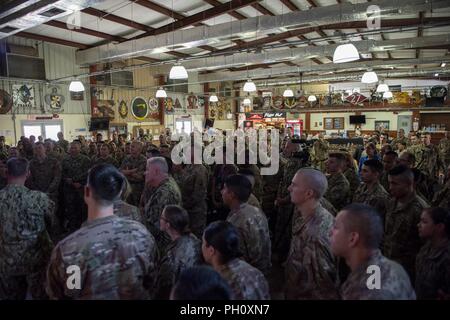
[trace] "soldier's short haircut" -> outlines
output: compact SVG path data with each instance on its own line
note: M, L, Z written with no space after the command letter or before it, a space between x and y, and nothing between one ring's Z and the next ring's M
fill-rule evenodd
M247 202L252 192L252 186L250 180L245 176L241 174L237 174L235 175L231 175L226 178L224 183L229 190L231 190L241 203L246 202Z
M166 205L163 211L164 213L164 219L170 224L171 228L178 232L181 235L190 233L189 222L190 224L189 215L185 209L177 205Z
M34 145L35 147L40 145L44 146L44 143L39 141L37 143L36 141Z
M445 227L446 236L450 239L450 211L444 208L440 207L432 207L430 208L425 208L424 211L430 216L433 221L434 224L443 224Z
M123 185L125 182L125 178L121 172L111 164L100 164L95 166L89 170L87 184L92 189L93 197L101 206L107 206L112 205L113 201L119 200L124 187Z
M303 176L307 181L306 182L310 189L312 189L314 193L314 198L317 199L321 199L326 192L328 187L328 182L326 176L320 171L313 168L302 168L297 171L297 174L301 173Z
M148 149L147 149L146 153L149 154L151 154L152 157L156 157L161 155L160 151L158 149L150 148Z
M398 141L400 142L396 142L406 147L407 146L407 142L405 141Z
M81 147L81 143L80 140L76 139L77 140L73 140L71 143L71 144L78 145Z
M207 226L204 232L204 239L209 247L210 245L219 252L221 256L221 262L226 263L232 259L240 257L241 253L239 249L239 236L236 228L230 223L226 221L217 221L212 223Z
M387 152L383 155L388 156L392 156L396 158L398 158L398 156L397 152L393 151L389 151Z
M8 176L15 177L15 178L24 176L28 173L29 165L29 163L27 159L23 158L17 158L13 157L7 161L7 168Z
M165 158L160 156L161 157L153 157L147 160L147 165L152 165L157 166L162 173L168 174L169 171L168 164Z
M378 249L381 243L383 235L383 226L381 217L377 210L371 206L360 203L353 203L343 208L341 212L346 211L346 217L344 221L344 227L347 232L357 232L362 242L367 248L374 249Z
M414 175L413 171L406 166L404 165L398 165L391 169L388 173L389 176L400 176L406 181L412 183L414 182Z
M346 160L346 157L344 153L340 152L334 152L330 153L328 157L330 158L334 158L338 160L341 164L344 164Z
M180 274L172 290L171 297L174 300L231 300L232 296L232 292L228 284L219 273L209 266L196 266L183 270Z
M374 159L369 159L365 161L364 161L363 165L369 167L372 171L377 172L380 174L383 172L383 165L380 160Z
M401 156L406 156L408 162L410 162L412 164L416 163L415 162L415 155L412 153L407 151L403 151L400 155Z

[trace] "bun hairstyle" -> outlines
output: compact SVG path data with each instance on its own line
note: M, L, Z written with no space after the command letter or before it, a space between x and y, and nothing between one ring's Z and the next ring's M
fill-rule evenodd
M224 221L216 221L207 226L204 232L204 239L209 246L211 246L221 253L221 262L226 263L232 259L240 257L241 253L239 249L239 238L238 233L236 229L231 223Z
M109 164L100 164L95 166L89 170L88 179L87 183L92 190L93 194L93 198L103 205L106 206L111 205L112 203L120 198L125 182L125 178L113 165Z
M181 235L189 234L191 232L189 226L189 216L186 210L180 206L174 205L167 205L163 211L165 220L170 224L171 228L178 232Z

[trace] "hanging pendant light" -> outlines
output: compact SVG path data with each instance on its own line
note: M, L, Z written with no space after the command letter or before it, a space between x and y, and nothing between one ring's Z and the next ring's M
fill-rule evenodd
M293 97L294 95L293 91L290 89L286 89L283 94L283 97Z
M362 83L366 83L368 84L378 82L378 78L376 73L372 71L368 71L363 74L361 81Z
M169 79L186 79L188 78L188 74L186 69L185 68L185 67L178 63L173 66L172 67L169 74Z
M391 91L387 91L383 93L383 99L390 99L394 96L393 95Z
M256 91L256 86L254 82L250 79L249 78L245 84L244 83L243 91L248 92L252 92Z
M166 98L167 96L167 94L165 90L161 87L157 90L155 97L156 95L156 98Z
M311 95L308 97L308 101L310 102L314 102L318 100L317 99L315 95Z
M376 90L376 92L388 92L389 90L389 88L387 84L382 83L380 84L379 84Z
M214 94L209 97L209 102L218 102L218 97Z
M246 105L250 105L251 104L251 100L249 98L245 98L243 101L243 104Z
M85 91L85 89L83 83L77 79L72 81L71 82L69 86L69 91L74 92L81 92Z
M339 45L335 50L333 57L333 63L343 63L352 61L359 60L359 54L357 49L353 44L349 43L341 45Z

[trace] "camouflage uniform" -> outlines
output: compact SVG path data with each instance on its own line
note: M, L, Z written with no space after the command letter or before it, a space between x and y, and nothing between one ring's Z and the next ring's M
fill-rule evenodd
M250 205L255 207L259 209L263 209L261 207L261 205L259 201L255 196L253 193L252 193L249 198L247 202Z
M319 204L314 215L304 219L298 211L295 221L291 246L285 269L286 283L285 293L287 299L338 299L336 261L331 252L330 243L330 234L334 221L334 217Z
M416 296L410 280L403 267L397 263L384 257L378 249L366 262L351 273L341 287L341 295L343 300L415 300ZM380 280L381 288L368 289L367 282L371 274L367 272L369 265L379 266L381 278Z
M110 164L117 168L119 167L117 160L111 156L109 156L105 158L103 158L95 156L92 160L92 166L98 165L101 164Z
M388 172L384 171L383 172L383 173L380 178L380 183L383 188L387 191L389 191L389 187Z
M320 139L316 141L315 141L313 145L313 147L311 151L312 161L313 166L323 172L325 172L326 167L325 163L328 157L329 143L324 140Z
M437 173L441 166L439 155L439 149L434 145L430 145L428 146L422 145L420 149L421 154L420 159L416 167L420 170L424 171L428 175L433 178L436 177L436 173Z
M249 170L253 173L255 182L254 186L252 191L258 200L260 201L263 193L263 186L262 177L260 172L260 168L255 164L238 164L238 168L240 169L244 169Z
M431 299L436 300L438 297L438 291L441 291L445 294L450 294L450 243L448 239L437 247L432 246L431 242L427 242L420 250L416 259L416 276L415 287L418 300L419 299Z
M414 155L415 159L415 162L414 167L417 167L418 164L422 162L422 144L414 144L407 148L406 150Z
M52 299L146 299L150 298L149 290L153 289L156 277L157 250L154 239L144 226L134 221L113 215L86 222L82 228L60 241L53 251L47 272L47 292ZM66 284L70 274L66 273L67 268L72 265L79 266L81 273L81 289L69 289Z
M229 285L233 293L233 300L270 300L269 287L264 275L260 271L241 259L233 259L222 266L217 270Z
M334 207L326 198L322 197L320 200L320 203L323 208L327 211L329 212L334 216L336 216L338 212Z
M268 218L269 228L272 233L275 227L276 215L276 209L274 203L275 202L281 178L283 175L284 166L284 162L281 157L279 163L279 168L278 172L274 175L262 175L263 187L263 191L261 205L262 210Z
M438 148L439 148L440 155L439 155L441 160L444 167L444 169L448 168L450 164L450 138L444 138L440 140Z
M53 158L57 160L61 163L66 156L66 154L62 154L57 152L53 150L53 151L47 153L47 155L49 158Z
M185 166L183 170L174 177L181 191L183 207L189 213L190 225L191 230L198 238L202 238L203 231L206 225L207 209L206 199L207 195L208 179L208 173L206 167L200 164L190 164Z
M397 143L405 143L407 147L411 144L410 143L409 139L405 136L402 138L398 137L393 139L390 144L392 146L393 150L397 150Z
M68 141L63 139L64 140L58 140L55 144L61 148L64 152L68 152L69 143Z
M139 210L136 206L131 205L122 200L118 200L114 202L114 214L118 216L123 218L127 218L141 223L144 224L144 221L142 216Z
M358 188L361 182L360 178L353 168L348 168L343 174L348 181L350 185L350 193L353 194Z
M184 269L198 265L202 263L202 252L201 248L202 244L201 241L192 234L186 234L188 235L183 235L169 244L166 250L166 254L162 258L159 265L159 270L157 280L156 298L161 299L169 299L171 289L179 275Z
M78 229L83 221L87 218L87 208L84 202L84 191L82 187L77 189L64 180L68 178L72 179L73 183L79 183L84 186L87 182L88 171L91 166L91 162L89 158L81 154L74 156L68 156L63 160L62 165L63 193L64 199L65 217L68 223L67 227L69 232L72 232Z
M30 172L30 176L27 181L27 187L33 190L37 190L46 193L56 204L58 197L58 192L61 179L62 170L59 161L54 158L47 157L41 161L36 158L30 161L29 168Z
M157 244L161 254L163 254L166 247L170 242L170 239L167 233L161 231L159 223L161 214L166 205L181 205L182 199L180 190L176 182L172 177L169 177L158 186L159 187L154 188L154 191L147 202L144 209L144 221L147 228L155 238Z
M279 204L278 209L274 237L274 247L281 255L286 254L289 248L291 233L290 231L292 227L292 218L294 207L292 203L280 205ZM278 190L277 197L284 198L288 196L290 202L290 198L288 189L296 173L302 166L302 162L300 159L291 157L286 159L284 166L283 173Z
M140 198L144 188L145 173L146 169L147 161L146 157L141 154L135 158L132 155L125 157L120 167L121 170L137 169L136 173L140 176L136 180L135 178L127 177L132 189L131 193L128 199L127 199L130 204L138 206L139 204Z
M411 279L414 280L415 260L421 245L417 227L423 209L429 206L414 193L406 203L398 203L394 198L388 205L385 220L384 253L386 257L400 263L408 273Z
M449 210L450 208L450 179L444 186L442 190L441 190L435 194L432 203L432 205L436 207L440 207L445 208Z
M387 205L390 200L390 196L387 192L379 182L374 185L373 189L369 191L367 186L365 183L361 184L359 188L356 191L353 196L353 203L363 203L371 206L375 208L381 216L384 222L385 214L386 216Z
M327 177L328 181L328 187L326 192L324 196L338 211L342 209L345 205L347 205L349 200L350 194L350 185L348 181L342 173L336 173Z
M254 267L258 269L266 275L269 273L271 266L271 243L267 220L261 210L246 203L243 203L238 210L231 211L227 219L238 231L240 239L240 251L243 255L243 259Z
M46 228L47 221L52 220L54 204L44 193L30 190L24 186L14 185L7 185L0 193L0 299L25 299L28 285L34 299L40 299L47 298L43 285L45 279L45 268L49 259L53 245Z

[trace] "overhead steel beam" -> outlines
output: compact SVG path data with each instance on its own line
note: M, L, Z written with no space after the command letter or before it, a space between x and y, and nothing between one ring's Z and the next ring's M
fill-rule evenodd
M100 10L91 7L81 10L81 12L103 19L127 26L131 28L147 32L150 32L154 30L154 28L128 19Z
M31 39L41 41L46 41L46 42L58 44L73 47L80 49L85 49L89 48L89 46L85 44L80 43L62 39L60 39L52 37L26 32L20 32L14 35L16 36Z
M247 18L247 17L243 15L238 12L233 10L234 11L227 12L227 14L239 20L242 20ZM216 0L202 0L205 2L211 5L216 6L221 5L222 3Z

